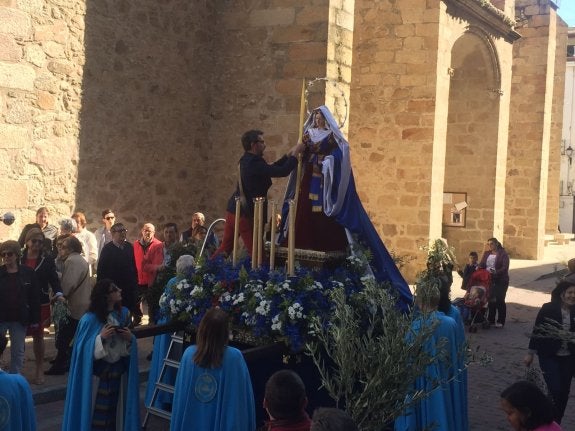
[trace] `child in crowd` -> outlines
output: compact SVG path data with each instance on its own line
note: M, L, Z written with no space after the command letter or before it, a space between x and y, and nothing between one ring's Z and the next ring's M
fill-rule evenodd
M358 431L358 427L350 416L345 411L335 408L317 408L313 415L310 431Z
M501 404L502 408L506 414L508 420L514 431L561 431L561 427L553 420L554 416L554 407L552 402L537 386L530 382L526 381L519 381L506 388L501 394Z
M458 269L458 273L462 278L461 289L466 290L468 288L467 284L470 278L472 273L477 270L478 266L478 255L476 251L471 251L468 258L468 262L462 271Z
M266 384L263 404L269 416L270 420L267 425L267 431L310 431L311 421L305 410L307 403L307 398L304 383L298 374L290 370L280 370L272 375L268 380Z

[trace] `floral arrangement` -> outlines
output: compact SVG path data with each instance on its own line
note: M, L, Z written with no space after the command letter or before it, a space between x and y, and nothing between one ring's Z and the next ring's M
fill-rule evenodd
M344 265L334 270L314 270L303 267L296 268L296 276L288 277L283 270L271 271L267 268L251 270L247 259L234 268L229 261L221 259L209 260L201 264L186 274L177 283L169 283L160 299L160 313L165 317L185 322L197 326L207 309L216 305L229 312L234 327L247 330L263 343L271 339L283 339L293 352L302 350L310 333L311 322L317 319L326 323L333 312L334 304L330 294L337 288L343 288L347 296L363 290L366 283L374 278L366 273L368 252L347 257Z

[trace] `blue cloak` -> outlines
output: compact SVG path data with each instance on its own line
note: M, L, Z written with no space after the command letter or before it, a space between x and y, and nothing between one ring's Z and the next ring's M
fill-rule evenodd
M464 324L459 311L455 306L451 305L450 310L447 315L455 321L456 327L457 359L453 366L457 368L453 371L457 374L451 382L450 381L452 401L454 409L454 418L457 431L468 431L469 427L468 420L468 380L466 364L466 351L467 347Z
M104 325L93 313L88 312L81 319L78 326L74 343L67 386L62 431L69 431L90 430L93 416L92 405L93 388L92 386L95 340ZM123 416L124 420L123 431L140 431L141 427L139 404L139 381L137 343L133 335L130 351L130 357ZM127 322L128 309L122 307L122 320Z
M254 397L249 373L242 354L239 350L228 346L224 353L222 366L215 369L202 368L194 364L193 356L196 351L196 345L188 347L183 356L177 375L170 429L172 431L182 431L191 429L205 431L252 431L256 429Z
M422 327L431 325L438 320L438 324L432 335L427 341L424 347L429 354L439 358L427 367L425 374L416 379L414 390L428 392L427 396L407 408L406 412L395 420L395 431L419 431L425 429L432 429L436 431L461 431L456 426L449 379L453 377L454 373L453 361L457 355L457 347L456 324L454 320L437 311L413 321L413 332L418 332ZM443 338L447 341L443 348L447 355L446 359L437 347ZM432 390L439 382L439 387Z
M25 378L18 374L9 374L0 370L0 431L36 431L36 418L33 400L31 390Z

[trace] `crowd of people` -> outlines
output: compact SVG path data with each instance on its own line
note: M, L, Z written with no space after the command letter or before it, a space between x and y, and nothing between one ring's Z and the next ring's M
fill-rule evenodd
M10 373L17 375L22 371L26 335L32 336L36 366L33 384L44 384L44 375L61 375L69 372L62 430L108 429L140 430L137 342L132 330L143 322L142 297L154 282L159 271L172 264L170 252L178 241L201 245L208 236L203 213L194 213L190 227L180 234L175 222L163 225L163 241L158 240L153 223L143 223L138 240L127 242L127 230L109 207L102 211L102 226L93 233L86 229L87 219L81 211L59 221L59 228L49 223L49 210L43 206L36 212L36 222L25 226L18 240L0 243L0 295L0 352L7 346L6 333L10 336ZM356 193L349 156L349 146L329 110L324 105L313 112L305 123L303 140L275 163L269 165L262 157L266 147L262 130L250 130L241 137L244 154L239 162L237 186L228 204L222 243L211 237L214 255L231 252L236 235L242 238L247 251L251 254L253 226L253 197L266 197L272 178L290 176L277 242L282 245L287 239L288 200L298 200L296 234L297 246L324 251L346 249L358 240L370 247L373 256L371 272L378 281L388 281L397 292L402 308L412 307L413 298L408 287L368 217ZM256 407L249 370L240 351L228 344L230 332L228 315L218 307L207 310L198 328L196 344L185 350L176 376L169 376L176 387L172 398L155 400L172 406L171 431L187 429L192 422L201 430L254 430L256 426ZM435 426L444 431L467 431L467 387L464 322L458 309L450 303L451 268L428 265L428 271L438 271L439 284L427 283L417 287L413 331L431 328L431 337L423 348L433 357L443 357L429 365L424 376L413 383L415 392L427 395L407 403L407 409L395 422L395 431L413 431ZM501 393L501 404L514 430L559 431L575 369L575 349L573 340L564 334L575 332L575 283L565 279L553 292L550 304L544 304L536 320L525 364L530 366L536 353L552 400L531 402L541 396L531 385L520 382ZM308 417L306 387L294 371L281 370L272 375L266 384L263 406L269 419L265 426L266 431L357 430L355 423L342 410L323 408ZM474 251L461 275L470 300L476 303L478 290L473 291L473 275L480 269L490 274L486 323L502 329L506 321L506 294L509 284L509 256L496 238L489 238L481 260ZM56 355L50 368L44 372L44 330L53 321L56 326ZM150 382L157 376L157 366L167 348L167 336L155 339ZM167 283L177 283L195 262L192 256L183 256L176 263L177 275ZM551 336L543 330L550 321L559 332ZM296 178L299 154L303 162L301 179ZM16 377L10 385L21 388L23 380ZM151 402L150 384L146 396L146 405ZM239 217L236 221L236 202L240 202ZM11 429L34 429L23 424ZM27 397L21 405L31 405ZM443 355L436 350L443 344ZM8 376L0 373L0 382Z

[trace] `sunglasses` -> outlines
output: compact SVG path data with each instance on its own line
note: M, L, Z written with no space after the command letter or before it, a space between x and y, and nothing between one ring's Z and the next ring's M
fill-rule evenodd
M0 252L0 256L3 257L11 257L15 255L15 253L13 252L2 252L1 254Z
M33 244L42 244L44 241L41 239L32 239L29 241Z
M117 292L118 292L122 289L118 288L120 287L115 286L111 287L107 294L111 294Z
M116 229L111 232L115 233L118 233L127 232L127 229L123 228L125 229Z

